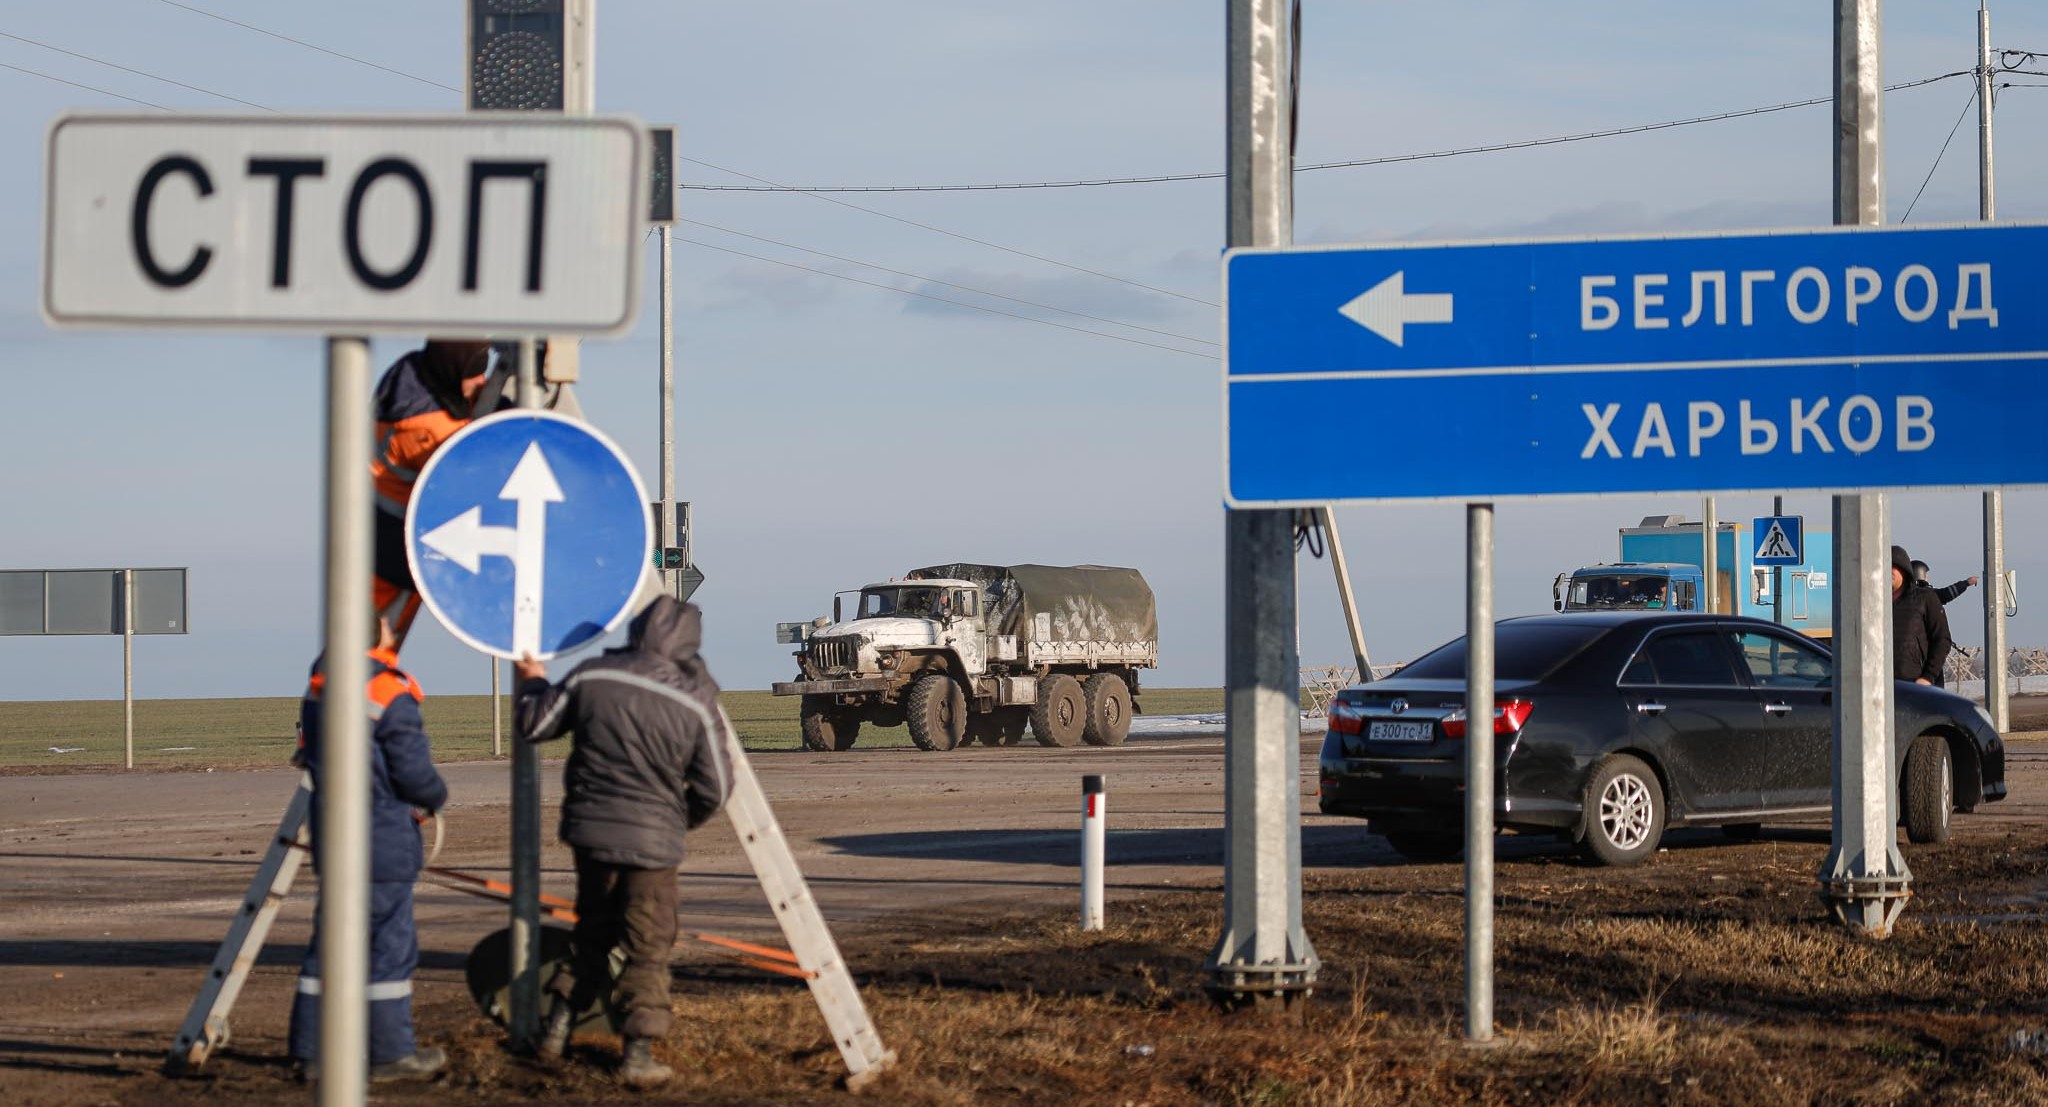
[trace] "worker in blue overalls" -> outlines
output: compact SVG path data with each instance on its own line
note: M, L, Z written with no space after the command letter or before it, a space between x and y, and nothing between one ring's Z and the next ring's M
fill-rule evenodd
M371 814L369 1009L369 1077L373 1083L430 1078L446 1064L442 1048L417 1049L412 1018L413 976L419 959L413 911L413 886L423 867L423 849L415 809L436 812L447 803L447 786L433 765L420 711L422 693L417 683L397 668L396 638L388 621L379 618L379 644L369 652L371 674L363 704L371 720ZM307 949L290 1018L289 1050L302 1080L317 1080L321 983L317 906L314 932ZM311 819L314 864L320 856L321 701L327 677L316 660L300 712L300 762L313 776Z

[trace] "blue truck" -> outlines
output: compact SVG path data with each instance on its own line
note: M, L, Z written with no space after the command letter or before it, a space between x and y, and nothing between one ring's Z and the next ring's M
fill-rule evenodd
M1552 585L1555 611L1633 609L1704 610L1704 525L1677 515L1646 516L1638 526L1619 529L1619 562L1586 566L1558 576ZM1832 563L1832 535L1806 531L1802 563L1781 567L1774 578L1773 567L1754 565L1755 538L1746 522L1721 522L1717 528L1718 611L1773 620L1817 638L1832 637L1832 607L1829 576ZM1774 583L1782 588L1782 597L1773 594Z

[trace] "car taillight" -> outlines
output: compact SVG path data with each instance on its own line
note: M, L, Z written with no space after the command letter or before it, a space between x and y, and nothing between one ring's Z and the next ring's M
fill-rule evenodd
M1362 731L1363 723L1362 716L1356 705L1339 701L1330 703L1328 710L1328 730L1332 733L1346 735L1359 735Z
M1533 702L1521 700L1508 700L1497 704L1494 713L1494 735L1501 736L1515 733L1523 727L1533 710ZM1446 738L1460 739L1466 737L1467 717L1465 710L1460 708L1444 718L1441 724Z

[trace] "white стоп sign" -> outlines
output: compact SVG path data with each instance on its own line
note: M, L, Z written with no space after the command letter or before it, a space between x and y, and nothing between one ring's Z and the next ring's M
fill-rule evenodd
M639 247L646 221L646 137L638 123L620 118L505 116L292 117L87 115L62 117L48 135L43 306L53 324L81 326L194 326L357 334L392 331L469 335L618 332L629 326L638 304Z

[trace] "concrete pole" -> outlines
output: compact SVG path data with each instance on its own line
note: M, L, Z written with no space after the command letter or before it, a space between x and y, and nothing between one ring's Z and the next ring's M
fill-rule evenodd
M1336 581L1341 604L1345 616L1359 681L1370 682L1373 678L1369 656L1346 560L1332 509L1326 506L1317 509Z
M133 641L134 591L134 569L121 570L122 585L122 599L121 616L123 641L124 731L124 768L133 770L134 765Z
M1720 590L1718 576L1718 517L1715 497L1707 496L1703 500L1702 549L1703 588L1702 593L1702 609L1709 614L1719 612Z
M511 981L508 1032L514 1051L528 1050L539 1034L540 970L539 898L540 886L540 796L538 747L515 732L512 745L511 840ZM530 336L519 340L519 408L538 409L541 405L535 340Z
M2002 734L2009 729L2009 679L2003 589L2004 560L2003 543L2004 518L2002 490L1991 490L1983 493L1983 532L1984 554L1981 582L1985 630L1984 664L1986 709L1994 728ZM1980 155L1980 220L1990 221L1996 218L1993 159L1993 127L1994 95L1990 45L1988 9L1981 0L1978 16L1978 124Z
M1224 928L1207 964L1210 994L1226 1006L1306 994L1312 989L1319 964L1301 924L1299 664L1294 639L1297 599L1294 583L1293 510L1226 510L1226 834ZM1227 239L1230 246L1277 246L1291 243L1291 168L1285 0L1227 0Z
M1476 503L1467 505L1468 539L1466 709L1465 921L1466 1037L1472 1042L1487 1042L1493 1039L1494 853L1494 757L1495 669L1493 595L1493 504Z
M318 834L320 875L319 916L321 979L318 1103L323 1107L359 1107L365 1101L368 1073L367 981L369 965L370 783L369 721L362 697L368 681L370 581L372 563L370 459L372 428L368 403L371 386L368 342L360 337L328 339L328 403L324 666L327 688L322 697L321 806Z
M654 544L657 551L668 548L676 532L676 448L675 439L672 276L673 272L672 227L664 223L659 229L660 255L660 428L659 433L660 493L659 531ZM665 592L677 595L680 569L669 569L663 562L661 572Z
M1910 894L1911 875L1897 847L1888 501L1883 494L1835 497L1833 512L1835 539L1834 637L1836 669L1833 713L1835 752L1831 850L1821 870L1822 897L1835 917L1854 933L1873 938L1886 938ZM1835 0L1835 223L1876 225L1882 222L1882 0Z

